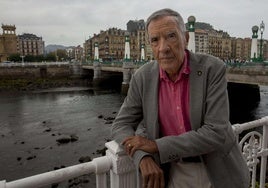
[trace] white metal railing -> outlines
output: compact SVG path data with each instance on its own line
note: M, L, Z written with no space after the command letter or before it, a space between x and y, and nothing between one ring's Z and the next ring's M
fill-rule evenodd
M122 147L114 141L110 141L105 144L107 148L105 156L93 159L93 161L76 165L53 171L9 182L4 181L0 181L0 188L37 188L55 183L61 182L65 180L87 174L94 173L96 174L96 188L107 188L107 175L110 170L110 183L108 187L113 188L139 188L137 172L134 164L130 157L126 155ZM252 188L255 188L256 184L258 164L260 167L260 188L265 188L266 168L268 151L267 147L268 135L268 116L267 116L257 120L241 124L237 124L233 125L233 129L239 140L239 135L244 131L250 131L240 140L239 144L251 173L251 183ZM252 130L250 129L260 128L260 130Z
M114 141L112 141L105 144L107 148L106 152L106 156L96 158L89 162L76 165L60 169L17 180L9 182L7 182L4 180L0 181L0 188L38 188L60 182L87 174L94 173L96 174L96 188L107 188L107 172L111 171L110 172L110 188L136 188L136 169L131 159L125 153L121 146Z
M256 187L257 172L258 168L257 168L259 163L260 165L260 175L259 179L260 183L260 188L264 188L265 186L266 173L267 163L268 147L267 149L268 135L268 116L267 116L260 119L253 121L241 124L237 124L233 125L233 129L237 136L238 141L239 139L239 135L244 131L249 130L249 132L245 134L241 140L240 139L239 145L247 162L247 164L251 173L251 187L254 188ZM260 162L261 159L261 164Z
M96 174L97 183L97 187L101 187L105 188L106 177L105 173L111 168L111 162L110 158L105 156L105 157L96 158L91 162L81 164L64 168L65 169L61 169L33 176L21 179L6 183L5 181L0 181L0 188L36 188L48 185L66 180L86 174L92 173L95 172Z

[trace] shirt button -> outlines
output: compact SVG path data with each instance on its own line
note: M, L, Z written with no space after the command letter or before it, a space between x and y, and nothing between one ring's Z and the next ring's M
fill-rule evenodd
M180 108L181 107L177 106L177 110L180 110Z

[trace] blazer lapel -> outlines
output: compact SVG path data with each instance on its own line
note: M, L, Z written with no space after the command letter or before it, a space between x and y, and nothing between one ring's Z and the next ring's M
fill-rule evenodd
M150 100L150 119L152 128L151 132L154 134L150 135L153 137L151 138L159 138L159 132L158 113L158 97L159 79L159 67L157 62L154 62L154 64L151 70L149 78L151 78L147 81L149 81L151 88L148 88L148 90L150 94L149 98Z
M190 53L190 102L190 121L192 129L193 130L197 130L200 126L202 121L202 112L204 93L204 80L206 73L204 67L200 62L196 55L192 53Z

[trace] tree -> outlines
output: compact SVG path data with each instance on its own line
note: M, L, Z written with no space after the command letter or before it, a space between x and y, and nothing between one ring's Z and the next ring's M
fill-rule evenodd
M35 60L36 62L40 62L44 61L44 56L42 55L37 55L36 57L35 55Z
M27 55L24 57L24 61L27 62L35 62L35 56L31 55Z
M59 58L56 60L60 61L65 60L68 58L66 51L67 50L61 49L57 49L55 53L57 54L57 58Z
M54 52L52 52L48 53L45 57L45 61L56 61L56 56Z
M9 61L16 62L21 62L22 58L21 60L20 54L16 53L18 54L11 54L8 58Z

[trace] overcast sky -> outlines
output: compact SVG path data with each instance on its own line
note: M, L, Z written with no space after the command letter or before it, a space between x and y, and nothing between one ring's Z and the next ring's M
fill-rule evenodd
M69 46L83 45L84 41L94 34L112 27L116 27L125 30L127 22L130 20L142 19L146 20L151 13L162 8L171 8L179 12L187 23L188 16L193 15L196 17L196 21L210 23L215 29L226 31L233 37L239 37L243 38L252 36L251 28L255 25L259 26L262 20L266 25L263 38L268 39L268 0L164 0L86 0L0 0L0 20L1 24L16 25L16 34L31 33L43 38L45 45L54 44Z

